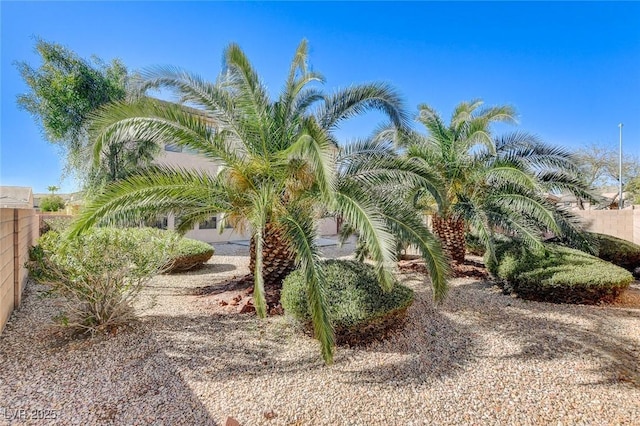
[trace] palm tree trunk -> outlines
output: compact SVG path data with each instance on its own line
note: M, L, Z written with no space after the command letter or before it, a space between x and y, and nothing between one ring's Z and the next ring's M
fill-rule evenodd
M432 224L434 233L437 235L441 242L446 254L454 261L460 263L464 261L465 257L466 244L465 243L465 224L463 219L451 217L443 217L437 214L432 216Z
M280 287L282 282L287 275L295 269L295 262L294 257L289 248L287 243L283 239L281 231L275 226L270 223L267 223L264 230L263 259L263 277L265 286L271 286ZM255 265L256 251L253 237L250 242L250 274L253 275L255 271Z

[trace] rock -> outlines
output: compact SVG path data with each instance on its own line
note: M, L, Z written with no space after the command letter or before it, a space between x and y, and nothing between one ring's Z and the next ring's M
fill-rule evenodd
M284 311L281 305L279 304L269 308L269 315L283 315L284 313Z
M273 419L277 417L277 413L276 413L272 410L270 410L263 413L264 417L269 420Z
M238 309L238 313L242 314L246 313L255 312L255 308L253 304L252 298L248 298L239 305Z
M227 417L225 424L225 426L241 426L241 424L235 419L231 417Z

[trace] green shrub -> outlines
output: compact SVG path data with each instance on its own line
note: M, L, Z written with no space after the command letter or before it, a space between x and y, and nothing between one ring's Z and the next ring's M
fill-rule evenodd
M32 276L37 280L51 286L52 293L62 296L65 301L59 320L64 325L77 329L94 332L107 330L127 323L135 317L132 303L144 285L167 264L168 259L173 256L178 242L178 235L168 235L162 231L151 229L141 229L93 228L76 238L70 239L55 231L50 231L41 237L38 246L31 251L31 259L27 264Z
M205 263L211 258L214 253L214 250L212 246L204 242L187 238L183 238L179 241L176 253L167 266L167 272L177 272L189 270L197 267ZM164 231L168 233L172 231Z
M492 274L502 279L505 290L514 292L522 298L560 303L594 303L613 300L634 281L632 275L627 271L617 266L580 251L557 245L549 244L545 251L533 252L517 242L498 245L496 252L497 264L486 258L487 267Z
M65 232L71 224L73 220L73 216L53 216L51 217L43 216L42 225L40 229L40 236L51 230L61 233Z
M57 195L49 195L42 198L40 202L40 209L45 212L55 212L64 209L65 205L63 198Z
M329 317L334 327L337 343L363 343L381 337L387 332L401 325L407 309L414 300L413 290L397 283L390 292L383 292L377 280L373 268L369 265L355 261L327 260L322 262L322 267L327 279L326 297L329 302ZM307 284L300 270L292 272L284 281L281 296L281 302L285 312L304 324L311 331L311 316L307 299Z
M615 237L603 234L596 233L592 233L597 242L598 248L598 257L633 272L636 268L640 267L640 245Z

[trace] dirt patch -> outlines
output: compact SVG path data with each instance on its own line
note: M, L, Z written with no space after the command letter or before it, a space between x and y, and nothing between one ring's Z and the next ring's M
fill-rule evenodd
M214 313L229 314L241 314L254 313L255 309L253 297L254 285L254 280L252 275L245 275L241 277L236 277L218 284L202 287L195 288L193 294L201 296L201 301L208 307L206 308ZM281 287L265 286L265 297L267 304L267 311L269 315L280 315L284 312L280 302Z
M489 278L489 274L486 269L483 263L472 259L465 259L463 263L453 262L451 266L451 273L452 278L474 278L485 279ZM410 260L402 260L397 263L401 272L416 272L428 275L428 271L424 262L422 259L414 259Z
M640 309L640 282L638 281L632 285L619 296L611 305L628 308L635 308Z

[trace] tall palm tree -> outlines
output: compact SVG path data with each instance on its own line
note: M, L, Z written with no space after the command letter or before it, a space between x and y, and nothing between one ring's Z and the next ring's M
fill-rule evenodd
M427 129L426 135L411 132L403 138L408 157L431 166L440 178L443 190L441 200L435 200L431 189L418 191L416 198L423 208L431 208L433 231L440 239L449 257L458 263L465 260L465 233L471 231L477 234L492 255L494 236L496 232L520 238L532 247L541 247L541 233L548 231L569 238L576 244L584 245L588 243L581 232L578 221L569 213L561 210L546 200L545 193L556 190L568 190L587 199L591 198L570 153L564 149L546 145L530 134L516 132L497 138L491 135L491 124L498 122L515 123L515 111L509 106L482 108L482 101L462 102L455 109L449 124L445 124L435 109L421 104L419 120Z
M399 97L390 87L380 84L358 85L327 95L309 84L323 81L322 77L307 68L307 44L304 40L297 48L283 90L275 101L271 101L264 86L242 50L233 43L224 51L225 66L217 83L210 83L197 76L175 68L164 68L146 73L143 88L162 87L173 89L187 105L163 102L144 96L132 103L115 103L104 109L94 122L96 153L103 143L129 139L147 140L184 146L221 165L218 175L163 166L155 166L109 186L86 206L73 230L72 236L97 223L125 223L172 212L179 218L178 231L187 231L196 223L214 214L223 213L225 220L236 227L250 227L253 243L251 266L254 282L254 302L258 316L266 317L265 283L278 283L295 266L300 267L306 277L315 336L320 341L325 362L332 361L334 341L324 293L325 277L319 266L319 252L316 242L316 220L322 212L334 212L342 216L364 236L382 286L389 287L392 283L389 268L395 256L390 214L373 201L363 189L337 173L337 142L332 132L343 120L371 109L383 111L396 128L405 128L406 117ZM417 228L412 239L421 240L425 258L432 267L431 274L435 297L443 297L446 287L446 270L438 244L432 242L427 228ZM399 172L389 170L388 178Z

